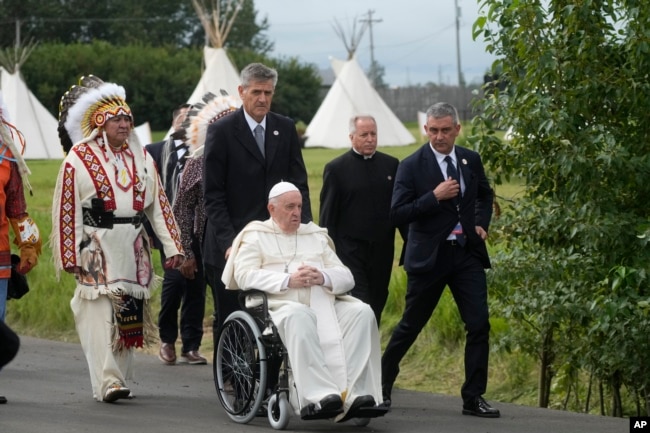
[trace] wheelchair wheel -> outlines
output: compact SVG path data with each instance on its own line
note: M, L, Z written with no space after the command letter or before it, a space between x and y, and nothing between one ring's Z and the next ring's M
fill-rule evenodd
M267 369L267 361L265 348L260 339L260 331L253 317L245 311L234 311L226 320L223 325L215 352L213 367L216 387L219 400L230 418L237 423L247 423L257 416L262 406L266 389Z
M290 418L291 410L290 404L289 404L286 392L279 393L274 393L270 398L268 402L268 417L270 425L276 430L284 430L288 426Z

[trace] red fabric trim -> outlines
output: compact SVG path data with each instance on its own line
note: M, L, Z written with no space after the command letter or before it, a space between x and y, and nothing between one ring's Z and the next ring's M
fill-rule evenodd
M180 233L176 224L171 205L165 193L161 183L159 181L159 189L158 200L159 200L164 220L178 251L183 251Z
M139 177L136 172L134 177L133 196L133 209L138 212L144 210L145 189L141 182Z
M70 163L66 163L63 171L62 190L59 212L60 218L59 236L60 238L60 252L63 269L71 268L76 266L76 259L75 248L76 244L75 235L75 169Z
M96 191L98 197L104 200L104 211L108 212L116 210L116 205L114 192L107 174L98 158L89 146L84 144L73 147L73 151L77 154L82 162L83 162L93 181Z

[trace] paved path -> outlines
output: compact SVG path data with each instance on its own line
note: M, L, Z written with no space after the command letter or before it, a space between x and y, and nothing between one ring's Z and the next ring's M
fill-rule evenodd
M80 345L23 337L21 350L15 360L0 373L0 395L8 396L9 404L0 406L0 433L118 433L251 432L273 432L266 418L259 418L246 425L232 423L221 407L214 389L211 366L164 366L152 355L138 354L136 361L137 380L129 384L136 395L136 399L109 404L96 402L92 399L86 364ZM629 420L586 415L493 402L494 407L501 409L502 417L498 419L483 419L461 415L459 397L399 390L393 392L394 407L386 417L373 419L368 427L357 427L351 423L337 424L322 420L305 422L295 416L291 418L288 432L467 433L625 433L629 431Z

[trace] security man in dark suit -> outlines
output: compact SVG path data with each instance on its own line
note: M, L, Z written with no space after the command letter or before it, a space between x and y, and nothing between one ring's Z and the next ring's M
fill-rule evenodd
M395 229L389 218L391 199L396 172L399 162L397 158L377 151L377 122L371 115L358 115L350 119L350 130L351 150L329 162L324 169L320 201L319 225L326 228L336 247L337 254L341 260L353 273L355 284L352 295L369 304L373 310L378 326L388 295L388 291L394 256Z
M277 71L259 63L251 63L241 71L241 84L238 88L242 106L239 110L218 120L209 126L206 137L204 159L204 199L207 219L203 243L206 277L215 297L215 318L213 326L216 336L227 315L238 309L237 292L226 290L220 278L234 238L247 223L254 220L267 220L269 216L266 206L268 194L271 188L280 181L292 182L300 191L303 198L302 221L306 223L312 219L306 170L301 151L301 146L293 120L270 111L271 104L278 78Z
M161 297L161 307L158 319L160 342L159 358L164 364L173 365L177 362L194 365L207 364L207 359L200 354L199 349L203 335L203 320L205 312L206 286L201 258L200 241L196 238L193 242L193 252L198 261L194 278L187 278L177 269L164 269ZM189 155L187 146L184 142L184 137L177 135L182 133L182 124L190 108L190 104L183 104L175 109L173 113L172 133L169 139L146 146L146 150L154 159L168 199L173 203L185 163ZM178 313L180 307L180 333L182 345L180 358L176 357L175 342L179 334ZM154 247L160 250L163 265L165 260L161 245L151 230L148 230L154 241ZM179 227L179 229L192 231L192 227Z
M462 414L493 418L501 416L499 411L488 404L482 396L486 390L488 374L489 334L490 329L485 268L491 267L485 242L492 214L493 192L486 177L479 153L453 144L461 129L456 108L446 103L436 103L428 109L425 129L430 141L401 162L397 172L391 207L391 219L395 225L409 224L408 238L405 246L404 265L407 275L407 289L403 316L393 332L382 358L382 385L385 403L390 404L393 384L399 372L399 363L431 316L445 287L450 288L466 329L465 358L465 381L461 389L463 404Z

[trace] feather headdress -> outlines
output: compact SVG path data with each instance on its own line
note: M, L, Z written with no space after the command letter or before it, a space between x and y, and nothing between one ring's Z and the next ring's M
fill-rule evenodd
M241 105L241 101L231 96L225 91L221 90L221 97L209 92L202 97L202 102L193 105L182 125L187 143L193 156L197 156L201 155L205 141L208 126L212 123L228 114L237 110Z
M123 115L130 117L133 124L133 117L130 109L125 100L125 88L113 83L107 83L94 75L80 77L79 84L71 87L61 98L59 109L59 124L58 128L60 141L66 155L74 144L90 141L99 133L99 129L112 117Z

